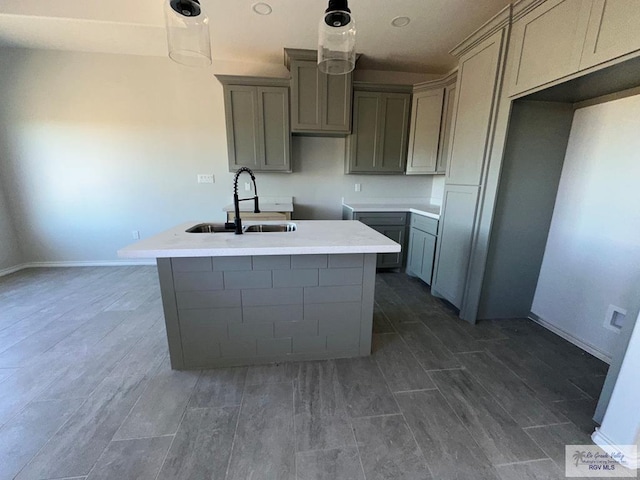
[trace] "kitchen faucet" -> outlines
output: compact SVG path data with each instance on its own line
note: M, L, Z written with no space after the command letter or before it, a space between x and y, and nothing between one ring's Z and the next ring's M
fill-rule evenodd
M233 223L229 222L224 224L226 228L235 228L235 234L243 234L240 213L239 204L241 201L254 200L254 213L260 213L258 199L255 177L252 170L246 167L242 167L236 171L234 179L234 200L235 218ZM250 176L253 182L255 196L249 198L239 199L238 192L238 178L243 172L247 172Z

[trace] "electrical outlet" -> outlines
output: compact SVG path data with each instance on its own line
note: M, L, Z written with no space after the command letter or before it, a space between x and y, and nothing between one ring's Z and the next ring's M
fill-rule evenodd
M202 184L211 184L215 183L215 178L213 174L198 174L197 177L197 182Z
M355 192L361 192L361 185L360 183L356 183L355 186Z
M251 191L251 183L247 182L246 181L244 185L245 187L245 191Z
M133 232L132 230L132 236L134 240L139 240L140 238L140 232L138 230L134 230Z

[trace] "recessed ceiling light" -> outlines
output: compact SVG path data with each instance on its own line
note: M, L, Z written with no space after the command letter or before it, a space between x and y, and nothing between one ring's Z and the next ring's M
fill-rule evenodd
M272 13L272 7L268 4L263 2L259 2L252 5L252 8L254 12L260 15L268 15Z
M391 25L395 27L403 27L407 26L410 22L410 18L405 16L398 16L400 17L396 17L391 21Z

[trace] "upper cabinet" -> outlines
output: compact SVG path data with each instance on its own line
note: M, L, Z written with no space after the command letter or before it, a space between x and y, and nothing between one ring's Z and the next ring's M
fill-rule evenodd
M578 71L591 8L591 0L552 0L544 3L521 18L514 24L512 34L512 52L519 59L512 64L510 93L515 94Z
M593 4L580 64L580 69L584 69L640 49L640 36L638 32L640 24L640 0L595 0Z
M465 185L480 185L482 173L492 128L501 71L501 62L505 31L500 29L461 56L459 66L452 127L446 184Z
M583 70L633 52L640 49L640 37L637 32L640 24L640 0L548 0L542 3L531 0L520 2L523 6L515 13L510 50L511 60L511 68L509 86L509 94L513 96L571 75Z
M449 74L443 81L429 82L414 87L411 115L411 121L406 171L407 174L428 174L445 173L446 159L448 152L448 141L451 129L451 120L453 109L453 99L455 92L455 74Z
M351 130L352 95L353 91L352 80L352 73L345 75L327 75L319 71L317 67L317 52L309 50L285 49L285 62L291 73L291 129L293 133L307 134L342 135L349 134Z
M437 168L440 133L444 99L444 88L414 93L412 105L411 126L406 170L408 174L435 173Z
M404 174L407 155L407 143L409 128L409 118L411 94L382 91L362 91L356 90L354 94L353 133L347 137L346 154L346 173Z
M227 136L229 171L235 171L241 167L248 167L254 171L271 172L291 172L290 146L291 142L289 119L289 91L286 81L271 79L247 77L216 76L223 83Z
M452 127L453 112L455 103L456 84L454 83L445 87L444 98L443 119L440 136L440 144L436 169L436 173L445 174L449 155Z

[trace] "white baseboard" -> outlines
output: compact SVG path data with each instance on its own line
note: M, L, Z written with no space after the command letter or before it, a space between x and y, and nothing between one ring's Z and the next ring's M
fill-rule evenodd
M21 264L3 269L0 270L0 277L8 275L27 268L44 268L67 267L106 267L129 266L155 266L156 264L155 260L145 259L143 260L131 260L121 261L117 260L105 261L67 261L45 262L30 262Z
M591 437L594 443L600 447L606 452L610 454L620 452L624 453L628 462L628 466L632 469L640 469L640 458L638 455L638 451L625 451L624 445L619 445L614 442L608 437L602 433L601 428L596 428Z
M156 260L143 259L145 260L131 260L121 261L117 260L107 261L67 261L45 262L31 262L27 264L28 268L37 268L60 267L84 267L117 266L131 266L156 265Z
M528 318L545 328L549 330L582 349L599 359L608 364L611 364L612 360L611 356L594 346L583 341L572 334L560 328L541 318L537 315L531 312L528 317Z
M8 275L14 273L23 269L28 268L28 264L20 264L14 266L2 269L0 269L0 277Z

